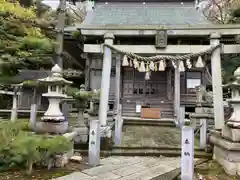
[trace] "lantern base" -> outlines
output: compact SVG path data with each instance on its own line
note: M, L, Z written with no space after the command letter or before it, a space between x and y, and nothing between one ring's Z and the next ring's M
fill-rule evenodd
M57 121L53 122L52 120L52 122L46 121L40 121L42 122L37 122L36 125L36 132L39 133L44 133L59 134L63 134L67 132L68 130L68 121Z
M230 140L234 142L240 142L240 129L238 128L232 128L227 125L225 125L222 130L222 136L226 139Z

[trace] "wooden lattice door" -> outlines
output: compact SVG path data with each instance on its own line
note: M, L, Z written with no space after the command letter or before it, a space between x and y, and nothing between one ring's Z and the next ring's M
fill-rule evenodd
M145 72L140 72L132 68L124 68L123 81L123 96L126 97L130 97L128 96L135 97L145 97L149 98L154 97L166 97L166 87L167 81L166 76L166 72L153 72L152 71L150 80L145 80Z
M134 77L133 79L134 71L130 68L126 68L125 66L123 73L123 88L122 90L123 96L132 96L133 92L133 81Z

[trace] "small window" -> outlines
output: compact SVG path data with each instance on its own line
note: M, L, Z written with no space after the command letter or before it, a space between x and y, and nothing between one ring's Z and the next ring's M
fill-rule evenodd
M202 73L200 72L187 72L187 80L186 85L187 89L187 93L196 93L196 87L201 85L202 82L201 81Z
M196 89L196 87L201 85L201 79L187 79L187 93L195 93Z

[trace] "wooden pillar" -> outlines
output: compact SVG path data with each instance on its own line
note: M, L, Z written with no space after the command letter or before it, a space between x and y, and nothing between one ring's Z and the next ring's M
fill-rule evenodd
M223 98L222 83L221 64L221 50L219 46L212 54L211 57L211 61L212 81L213 97L214 113L214 117L215 129L222 129L222 128L224 125L224 117ZM210 43L212 45L216 45L220 44L220 37L221 37L219 33L212 33L210 37L211 38Z
M106 126L107 122L108 101L109 99L110 80L111 70L112 54L111 49L105 46L104 49L103 60L102 75L101 84L100 101L99 114L99 118L101 126ZM109 33L108 33L104 35L105 43L111 45L113 44L113 40L114 38L113 34Z
M65 22L66 8L66 0L60 0L59 6L57 26L56 25L57 35L56 40L58 44L58 46L56 46L56 52L57 58L56 56L57 63L62 70L63 70L63 60L62 56L63 50L64 31Z
M168 100L172 100L172 87L171 83L172 79L172 72L170 67L168 70L167 68L167 96Z
M115 145L120 145L121 141L121 128L122 130L121 123L121 119L120 102L120 96L121 74L121 57L119 54L116 58L116 67L115 84L115 110L116 114L115 125Z
M115 79L115 108L116 112L118 112L120 103L120 93L121 77L121 57L119 54L116 58L116 63L115 72L116 70Z
M174 77L174 103L175 113L175 117L178 119L176 119L179 123L179 117L180 101L180 76L179 65L179 61L176 61L176 65Z
M86 54L86 60L85 75L85 86L86 90L89 90L90 88L90 80L91 66L92 58L90 54Z

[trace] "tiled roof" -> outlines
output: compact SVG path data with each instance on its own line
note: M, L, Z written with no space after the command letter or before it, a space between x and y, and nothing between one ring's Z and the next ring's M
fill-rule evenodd
M116 2L106 4L104 3L96 3L95 10L94 12L88 14L84 23L86 25L169 25L167 26L176 25L194 25L209 24L204 18L201 13L196 10L193 3L186 2L182 4L180 2L174 3L165 3L161 2L149 3L144 4L139 2L129 3L124 2L120 3Z

